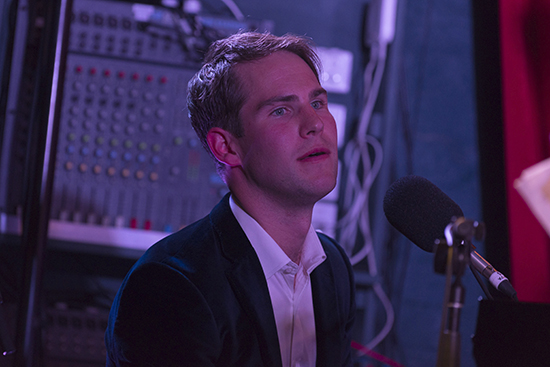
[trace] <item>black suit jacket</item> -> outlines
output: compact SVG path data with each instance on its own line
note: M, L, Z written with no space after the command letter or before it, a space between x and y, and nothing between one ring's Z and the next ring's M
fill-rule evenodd
M282 365L275 321L267 285L258 257L229 208L228 194L208 216L153 245L138 261L125 278L113 303L105 336L107 352L107 366L171 366L278 367ZM312 272L311 277L317 340L317 366L351 366L351 330L355 309L353 273L346 254L335 242L324 235L320 237L327 259Z

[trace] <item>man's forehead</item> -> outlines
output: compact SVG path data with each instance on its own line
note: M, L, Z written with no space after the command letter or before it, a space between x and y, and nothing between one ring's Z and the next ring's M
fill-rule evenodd
M302 64L310 70L315 75L314 71L307 62L298 55L292 52L284 50L276 51L270 54L257 59L238 63L233 66L233 71L235 71L246 80L246 76L254 69L261 68L265 66L269 68L278 67L285 67L290 64Z
M235 75L238 79L241 85L252 86L267 84L274 87L273 83L281 81L283 85L291 84L297 78L303 81L308 78L311 82L315 81L318 85L318 80L316 75L307 63L299 56L287 51L277 51L277 52L257 60L241 63L234 66Z

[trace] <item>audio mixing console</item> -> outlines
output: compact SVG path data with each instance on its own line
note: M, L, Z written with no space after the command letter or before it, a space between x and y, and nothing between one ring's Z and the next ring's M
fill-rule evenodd
M228 190L217 174L214 163L197 139L188 119L185 102L188 81L198 69L204 49L220 32L202 30L209 37L191 31L181 24L191 20L169 8L126 2L95 0L75 0L73 4L63 84L55 87L62 91L62 95L49 231L50 237L75 242L94 243L118 247L144 249L160 238L206 215ZM16 214L19 197L8 193L0 224L1 232L18 231ZM16 191L21 185L22 177L10 177L10 186ZM23 123L14 123L14 136Z

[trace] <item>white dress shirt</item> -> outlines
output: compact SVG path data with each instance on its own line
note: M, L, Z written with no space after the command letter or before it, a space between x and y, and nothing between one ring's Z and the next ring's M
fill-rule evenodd
M295 264L259 224L234 202L230 196L230 206L232 211L257 254L265 275L273 308L282 358L283 367L314 367L316 360L316 344L315 323L311 287L310 273L327 258L318 237L311 225L305 240L300 264Z

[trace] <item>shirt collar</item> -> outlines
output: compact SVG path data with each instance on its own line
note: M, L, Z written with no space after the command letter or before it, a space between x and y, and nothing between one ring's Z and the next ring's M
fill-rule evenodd
M258 224L259 223L237 205L231 196L229 201L232 212L248 238L258 257L267 280L269 278L288 264L293 262L290 259L267 232ZM307 273L309 274L320 264L326 259L326 255L322 247L320 240L312 226L310 226L304 242L301 264Z

